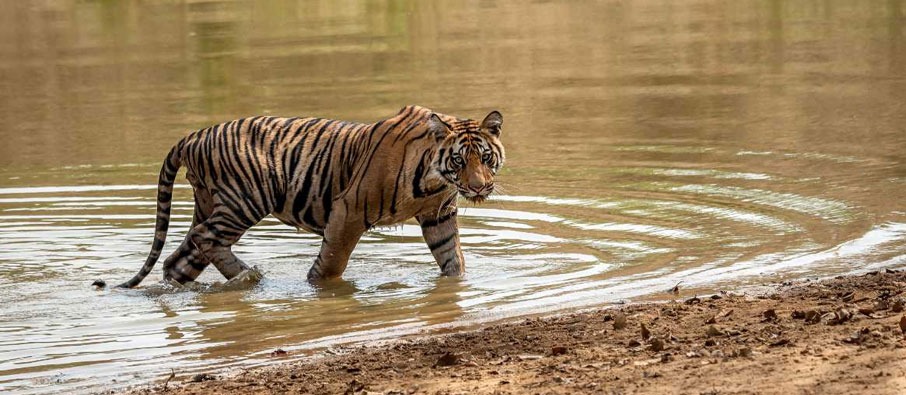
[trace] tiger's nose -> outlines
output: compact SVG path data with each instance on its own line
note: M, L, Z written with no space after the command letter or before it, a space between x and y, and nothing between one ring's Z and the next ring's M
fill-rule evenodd
M479 192L483 189L484 189L487 184L481 180L473 179L471 181L470 179L468 185L471 190L475 192Z
M470 181L469 184L469 189L478 194L482 194L485 191L490 189L493 185L493 183L489 182L474 182Z

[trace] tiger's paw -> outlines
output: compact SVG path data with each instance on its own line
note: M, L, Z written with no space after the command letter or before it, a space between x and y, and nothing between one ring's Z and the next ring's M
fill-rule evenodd
M222 289L245 289L250 288L258 284L262 278L263 275L256 265L250 269L244 270L223 284Z

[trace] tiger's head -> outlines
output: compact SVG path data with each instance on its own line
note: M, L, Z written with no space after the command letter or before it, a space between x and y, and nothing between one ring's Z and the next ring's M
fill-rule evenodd
M432 113L427 124L437 141L437 153L435 157L435 167L446 183L455 187L460 195L474 203L481 203L496 189L494 177L504 163L505 157L504 147L499 140L502 126L502 115L496 111L492 111L480 123L470 119L457 119Z

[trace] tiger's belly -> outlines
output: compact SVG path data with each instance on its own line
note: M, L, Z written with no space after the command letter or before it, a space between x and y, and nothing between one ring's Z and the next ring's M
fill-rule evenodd
M287 225L292 227L323 236L323 228L319 226L308 224L298 219L290 212L284 211L280 212L276 212L272 213L273 216L283 223Z
M398 206L396 211L392 214L382 210L371 210L367 212L355 209L350 212L344 213L346 221L363 221L367 218L371 227L381 227L398 225L418 215L431 215L443 211L442 207L450 203L449 199L431 198L427 199L407 199L405 204ZM290 226L323 236L327 220L329 215L335 215L340 213L330 213L316 207L313 213L309 216L299 212L294 212L289 205L282 210L271 214L285 224ZM324 225L320 224L318 220L324 221Z

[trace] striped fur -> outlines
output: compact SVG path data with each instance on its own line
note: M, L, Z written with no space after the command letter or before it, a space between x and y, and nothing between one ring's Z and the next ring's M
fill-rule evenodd
M138 274L118 287L135 288L150 272L160 255L167 234L174 179L181 165L187 167L187 178L194 189L195 207L192 227L179 247L164 262L164 279L183 283L194 280L211 263L229 280L249 267L231 252L231 247L252 226L269 214L289 225L323 236L320 252L307 276L312 281L341 276L353 249L364 232L376 226L391 225L415 217L421 225L423 235L444 275L459 275L465 271L456 222L456 194L474 202L482 202L494 189L493 178L506 157L498 139L503 120L499 112L493 111L481 122L438 114L419 106L406 106L394 117L370 125L317 118L254 117L236 120L193 132L173 146L161 169L157 199L157 219L151 252Z

